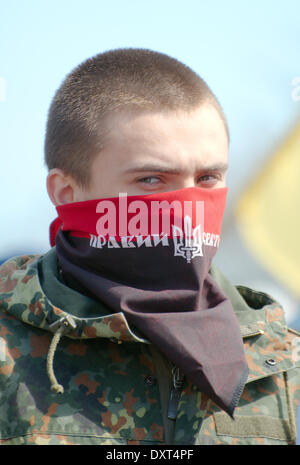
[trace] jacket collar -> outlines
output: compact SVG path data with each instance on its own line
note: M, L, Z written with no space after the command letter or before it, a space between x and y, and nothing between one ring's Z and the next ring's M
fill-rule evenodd
M145 339L139 336L137 332L130 328L122 312L112 314L100 303L83 295L68 287L59 279L55 246L42 256L34 255L14 257L3 264L0 268L0 305L20 320L33 326L52 332L59 320L63 319L71 315L76 326L68 335L68 337L84 339L102 337L122 341L141 342L148 343Z

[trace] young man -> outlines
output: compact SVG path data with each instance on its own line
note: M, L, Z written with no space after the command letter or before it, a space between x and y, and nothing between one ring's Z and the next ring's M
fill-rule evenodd
M202 79L182 63L165 55L147 50L125 49L100 54L84 62L69 74L55 95L49 112L45 148L48 169L47 187L50 198L59 215L50 227L51 249L45 255L14 257L0 267L0 324L1 442L8 444L276 444L293 444L296 436L295 417L300 394L299 357L297 353L299 335L285 326L283 308L268 295L243 287L234 287L212 263L219 244L227 190L226 183L229 135L225 117L216 98Z

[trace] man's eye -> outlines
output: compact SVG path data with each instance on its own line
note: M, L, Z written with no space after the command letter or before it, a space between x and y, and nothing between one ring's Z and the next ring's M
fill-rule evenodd
M212 182L217 180L219 178L215 175L204 175L199 178L199 182Z
M146 177L138 179L138 182L144 183L151 184L155 183L156 180L160 181L161 180L157 177L149 176L150 177ZM154 182L152 181L155 180Z

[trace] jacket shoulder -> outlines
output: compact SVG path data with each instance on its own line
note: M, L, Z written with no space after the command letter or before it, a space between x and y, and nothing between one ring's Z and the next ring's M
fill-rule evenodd
M33 292L32 286L30 284L33 278L37 276L37 262L40 256L41 255L23 255L19 256L13 257L5 261L0 267L0 309L6 309L13 305L22 303L24 296Z
M13 279L16 285L17 277L18 275L13 276L17 271L20 274L25 274L29 271L29 267L39 259L42 255L35 254L33 255L27 255L15 256L10 258L0 265L0 292L8 292L14 288L11 282Z

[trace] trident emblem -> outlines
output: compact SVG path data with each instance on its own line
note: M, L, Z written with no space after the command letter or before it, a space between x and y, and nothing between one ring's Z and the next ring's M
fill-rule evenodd
M188 214L184 218L184 223L185 241L183 241L183 233L182 229L172 224L173 235L174 249L174 256L181 256L186 259L189 264L195 256L203 256L202 248L201 229L200 224L192 230L192 225L191 218ZM175 233L179 233L179 235Z

